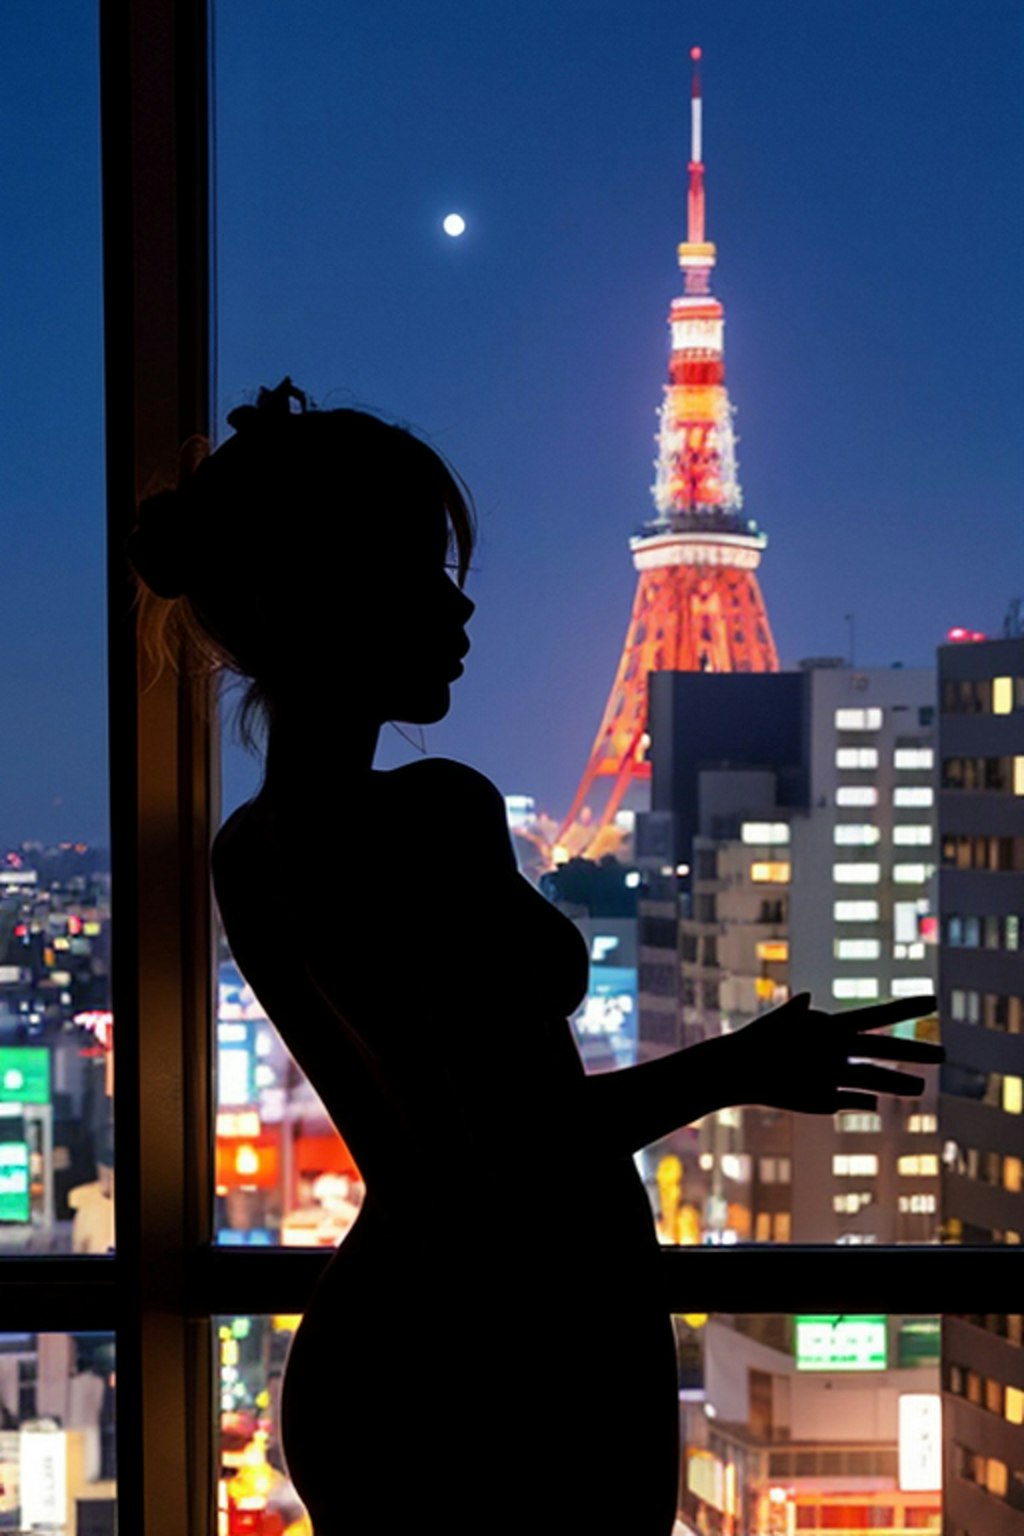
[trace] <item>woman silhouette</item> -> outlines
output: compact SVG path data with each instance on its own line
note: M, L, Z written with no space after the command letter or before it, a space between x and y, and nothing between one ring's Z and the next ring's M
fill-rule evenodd
M351 1147L368 1187L362 1214L326 1270L291 1346L282 1395L283 1453L318 1536L394 1536L423 1528L455 1536L668 1536L675 1518L678 1448L676 1366L651 1211L632 1159L638 1148L714 1109L752 1103L822 1114L876 1104L876 1092L920 1093L923 1080L861 1059L940 1060L938 1047L863 1033L932 1008L928 996L829 1017L800 996L738 1032L640 1066L587 1079L566 1022L586 992L588 955L580 933L518 874L499 791L470 767L429 757L386 773L373 768L379 730L390 719L429 724L444 717L468 644L465 627L475 607L461 589L472 546L472 518L454 477L434 451L406 431L356 410L313 411L288 380L228 418L236 432L180 488L144 502L130 551L160 625L172 619L204 657L244 675L266 723L265 773L260 791L217 834L212 860L217 901L236 961Z

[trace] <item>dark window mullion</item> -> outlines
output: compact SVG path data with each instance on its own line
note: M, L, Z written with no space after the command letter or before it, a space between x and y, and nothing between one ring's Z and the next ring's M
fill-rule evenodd
M119 1308L118 1269L116 1258L54 1256L27 1258L5 1256L0 1261L0 1302L4 1331L29 1332L113 1331Z
M210 1460L212 1445L208 1322L186 1316L185 1257L208 1232L209 1142L210 923L207 866L210 791L208 723L185 687L169 674L140 692L131 583L123 548L138 496L175 472L179 446L208 426L207 16L205 0L101 0L101 77L107 458L109 525L111 839L114 877L113 980L116 1039L115 1105L117 1146L117 1292L119 1527L149 1536L209 1536L215 1527Z
M678 1312L855 1312L928 1313L975 1311L982 1297L987 1311L1018 1311L1024 1290L1024 1249L917 1246L767 1246L724 1249L705 1247L667 1249L659 1256L666 1309ZM211 1247L192 1256L188 1278L189 1309L196 1315L301 1313L332 1255L330 1251L239 1252ZM415 1291L415 1275L410 1273L410 1295ZM488 1281L485 1273L480 1284L486 1294Z

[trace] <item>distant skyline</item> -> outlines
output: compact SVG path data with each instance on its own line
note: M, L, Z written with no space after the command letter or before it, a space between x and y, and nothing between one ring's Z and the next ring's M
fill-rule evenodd
M1009 599L1021 594L1022 314L1018 293L1024 178L1024 13L1015 0L973 6L937 0L648 4L443 3L348 10L325 0L285 8L271 0L221 0L217 7L217 422L247 393L288 373L323 404L364 403L411 422L439 444L477 496L481 529L470 659L447 721L426 731L428 749L474 762L507 792L530 792L556 816L569 802L599 721L627 624L634 583L627 538L650 515L656 418L667 361L667 307L681 284L673 255L685 221L689 46L702 45L709 233L719 249L714 289L726 308L726 361L746 510L769 534L760 575L782 661L847 652L852 611L860 664L928 665L950 624L998 633ZM102 692L102 401L95 19L72 7L57 37L43 13L11 16L1 108L12 173L4 257L12 286L1 485L9 532L3 708L10 743L0 771L0 838L96 837L104 823ZM226 800L238 799L252 775L229 753ZM440 220L455 209L468 221L459 239L445 237ZM412 755L391 731L383 765Z

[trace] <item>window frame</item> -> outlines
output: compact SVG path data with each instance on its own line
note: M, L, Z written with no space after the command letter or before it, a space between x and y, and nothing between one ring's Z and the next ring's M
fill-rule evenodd
M211 1088L214 935L207 853L217 814L217 739L205 703L169 674L147 689L140 686L132 586L123 549L138 494L174 465L180 443L209 429L211 361L210 280L210 12L208 0L100 0L100 41L108 538L111 844L114 871L113 992L118 1031L115 1107L117 1142L117 1253L109 1258L6 1258L0 1266L0 1292L9 1326L37 1331L100 1330L117 1334L118 1517L121 1527L152 1536L215 1536L213 1318L224 1313L301 1312L331 1256L328 1251L224 1251L212 1242L213 1100ZM749 1312L752 1297L763 1312L973 1312L982 1293L990 1310L1013 1312L1024 1287L1024 1249L959 1247L780 1247L666 1249L659 1255L665 1305L674 1312Z

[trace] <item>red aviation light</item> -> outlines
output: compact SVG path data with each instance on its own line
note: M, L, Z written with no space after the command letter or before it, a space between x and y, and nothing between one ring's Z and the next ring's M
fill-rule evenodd
M691 47L690 54L691 60L698 62L702 56L702 49L698 46Z
M971 631L961 626L955 626L948 629L946 633L946 642L951 643L973 643L985 641L988 637L983 632Z

